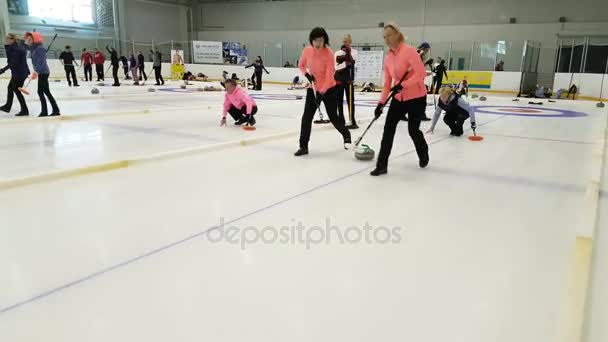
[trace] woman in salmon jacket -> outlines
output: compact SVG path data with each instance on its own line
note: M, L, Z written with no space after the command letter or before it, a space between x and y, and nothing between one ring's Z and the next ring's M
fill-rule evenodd
M419 160L419 165L422 169L429 164L428 146L420 128L421 120L425 117L426 105L426 88L424 82L426 74L425 68L416 48L405 44L405 38L396 24L388 24L384 29L384 39L389 49L384 64L384 85L381 98L375 111L375 117L381 116L384 107L387 103L390 91L396 93L390 105L385 123L381 146L376 165L376 169L371 172L371 176L378 176L387 173L388 161L392 147L397 125L406 114L408 115L408 132L414 144Z
M309 36L309 41L311 45L304 48L299 63L299 68L311 84L307 91L304 111L301 122L299 149L294 155L301 156L308 154L308 145L310 138L313 119L318 107L323 102L330 120L333 125L342 135L345 149L349 149L351 142L351 136L349 131L345 126L344 120L337 115L337 93L336 82L334 78L335 69L334 62L334 53L329 47L329 39L326 31L322 28L317 27L312 30Z

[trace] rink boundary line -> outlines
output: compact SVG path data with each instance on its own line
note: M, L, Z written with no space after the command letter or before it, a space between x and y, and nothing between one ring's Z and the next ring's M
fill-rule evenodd
M211 227L176 241L161 246L150 251L106 267L77 279L47 290L41 292L28 298L0 308L0 315L2 315L27 305L68 289L127 266L145 258L156 255L172 248L183 244L200 237L214 230L219 228L219 226L211 226ZM242 215L224 223L226 225L234 223L264 211L270 209L319 190L364 172L374 167L374 165L369 165L358 170L339 177L296 194ZM392 161L410 154L416 152L415 147L389 159ZM428 145L434 145L451 139L450 135L436 140L428 142ZM479 125L479 127L493 123L508 116L500 116L500 117Z
M54 181L73 177L105 172L125 168L129 166L129 161L124 160L110 162L63 170L42 174L15 179L12 179L0 181L0 190L6 190L31 185Z
M154 154L138 158L119 160L63 170L56 171L27 177L3 180L0 180L0 190L7 190L37 184L55 181L87 175L106 172L138 165L180 158L210 152L214 152L232 148L250 146L270 141L278 140L290 137L299 134L299 130L293 130L280 133L245 139L234 140L215 144L193 147ZM320 129L328 129L331 127L324 127Z
M582 342L586 340L588 329L592 299L591 286L595 271L596 255L594 248L595 238L599 229L601 190L606 154L606 145L608 141L608 116L604 121L603 137L598 140L592 154L592 165L591 174L586 186L585 199L586 205L582 214L583 220L580 229L576 231L576 237L572 247L564 294L564 298L562 322L559 326L562 330L558 336L559 342Z

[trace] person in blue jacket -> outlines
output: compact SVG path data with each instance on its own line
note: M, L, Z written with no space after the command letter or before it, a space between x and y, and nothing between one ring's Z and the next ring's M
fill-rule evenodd
M5 39L5 46L7 61L8 65L0 70L0 75L10 69L11 73L11 78L8 87L7 101L4 105L0 107L0 110L9 113L12 107L12 103L15 95L16 95L21 107L21 111L15 116L29 116L29 111L25 99L19 90L24 84L30 73L27 63L27 52L25 47L23 41L18 40L16 34L8 33Z
M37 32L27 32L24 37L26 44L30 46L32 64L34 68L34 75L37 75L38 83L38 93L41 103L41 112L39 117L44 117L48 116L47 98L51 105L52 109L50 116L59 116L60 112L59 108L53 96L50 91L49 82L50 70L47 63L47 51L43 44L43 38L41 34Z

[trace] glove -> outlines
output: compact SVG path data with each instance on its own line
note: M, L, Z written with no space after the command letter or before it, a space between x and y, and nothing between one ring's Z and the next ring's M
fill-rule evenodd
M249 114L247 114L247 123L249 126L253 126L254 122L253 115Z
M315 80L314 76L309 73L306 73L305 76L308 80L310 83L315 82Z
M477 127L476 122L471 122L471 127L474 131Z
M396 85L391 88L391 92L399 93L403 90L403 86L400 84L398 84Z
M384 105L380 103L379 103L376 108L374 112L375 118L379 118L382 114Z
M336 56L336 61L339 65L340 64L346 61L346 56L339 56L337 58Z
M226 124L226 118L224 117L221 119L220 126L225 126Z

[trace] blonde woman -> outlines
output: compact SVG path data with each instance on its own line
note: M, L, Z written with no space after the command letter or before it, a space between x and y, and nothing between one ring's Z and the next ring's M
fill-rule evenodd
M419 161L419 165L422 169L429 164L428 146L420 129L421 120L425 117L426 105L426 88L424 82L426 71L422 61L415 47L405 44L405 37L396 24L388 24L384 29L384 40L389 49L384 64L384 85L381 98L375 111L375 117L381 116L384 107L387 103L390 92L397 92L391 102L385 123L381 146L377 162L376 169L371 172L371 176L378 176L387 173L388 160L392 149L396 127L403 117L408 113L408 132L415 146Z
M475 112L465 100L451 88L441 88L440 95L436 111L433 118L431 127L426 133L434 133L435 126L442 111L446 112L443 120L448 127L450 127L451 132L449 133L453 136L463 136L463 126L465 121L470 118L471 122L471 127L474 131L477 127L476 125Z

